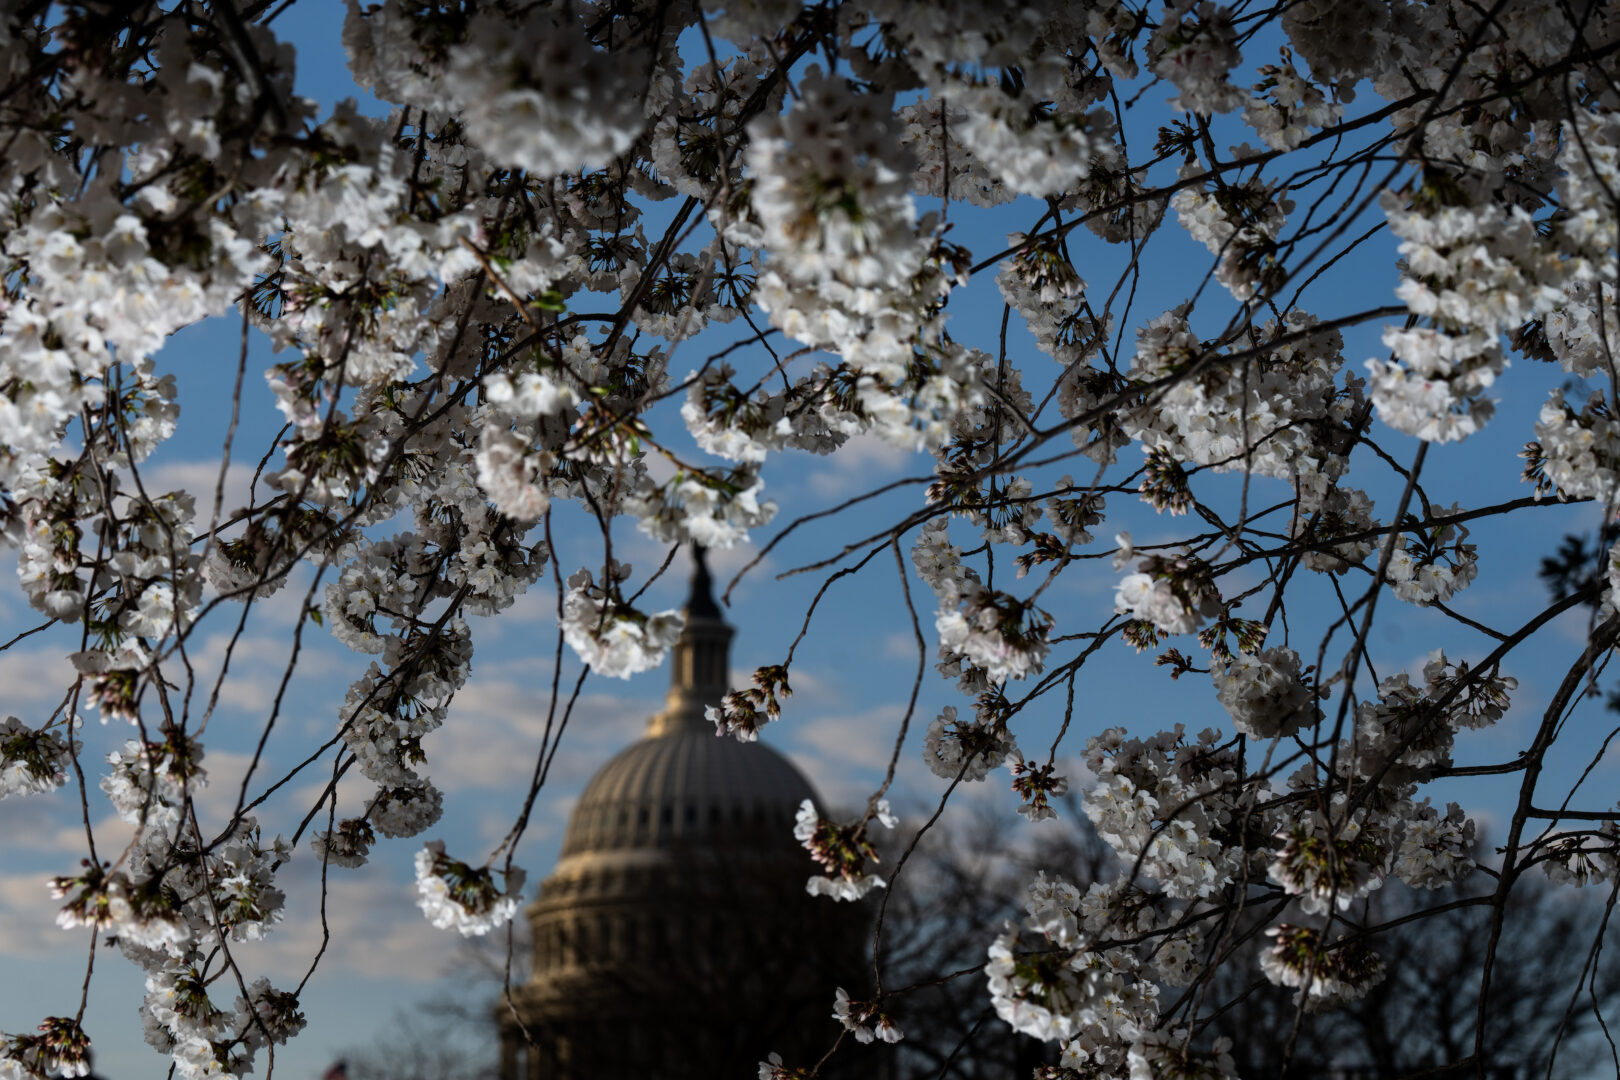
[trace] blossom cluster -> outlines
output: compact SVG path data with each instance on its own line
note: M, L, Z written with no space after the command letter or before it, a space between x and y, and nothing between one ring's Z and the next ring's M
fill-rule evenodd
M515 913L526 875L519 867L504 871L505 889L496 889L491 871L486 868L474 868L445 854L444 844L438 840L426 844L415 859L419 906L435 928L455 928L463 936L480 936L510 921Z
M874 845L867 835L868 824L873 820L892 830L898 823L886 800L877 800L869 814L857 822L840 825L821 816L810 799L805 799L798 810L793 833L795 838L828 873L808 878L806 889L811 896L822 895L844 901L859 900L872 890L887 885L883 878L868 871L866 863L877 863L878 857Z

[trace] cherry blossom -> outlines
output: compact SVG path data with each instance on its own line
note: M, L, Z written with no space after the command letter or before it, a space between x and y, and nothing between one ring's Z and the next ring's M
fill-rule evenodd
M280 933L293 889L328 889L328 874L404 868L396 841L466 814L443 751L488 738L456 706L503 617L535 589L565 719L586 678L636 679L664 663L687 624L655 589L680 544L743 550L739 580L825 574L798 639L706 709L717 733L748 741L785 719L820 738L815 709L787 704L837 603L876 635L889 613L933 658L878 690L911 701L881 758L895 763L861 813L804 803L792 829L814 868L807 891L845 901L906 884L910 828L888 806L903 791L945 801L1006 765L998 809L1041 823L1074 799L1118 863L1084 888L1043 872L1029 884L1024 920L983 930L988 1000L1005 1024L1058 1045L1048 1076L1231 1076L1230 1048L1208 1032L1231 919L1254 918L1261 974L1308 1012L1341 1006L1377 986L1381 926L1349 923L1376 889L1441 889L1477 871L1579 886L1615 878L1615 809L1578 783L1550 795L1558 762L1603 754L1569 718L1615 645L1620 552L1605 526L1620 498L1615 372L1620 117L1610 71L1620 20L1609 6L1302 1L1264 10L1203 0L1124 4L744 0L681 5L347 2L341 36L350 78L382 107L305 99L281 6L8 5L1 13L0 541L15 552L23 624L7 647L63 657L66 679L0 719L0 794L68 808L93 838L106 809L134 829L116 854L95 838L39 891L64 929L94 928L141 972L146 1037L181 1076L238 1076L309 1023L293 994L238 966L230 947ZM548 730L511 834L481 862L452 859L437 840L414 852L416 897L430 923L479 936L514 918L524 877L507 859L531 822L563 722ZM0 1078L87 1073L89 1036L75 1017L0 1036ZM1533 613L1525 552L1499 540L1581 528L1603 541ZM213 319L244 334L230 402L166 350L171 337ZM836 989L834 1016L859 1041L895 1041L908 994L882 982L868 1002ZM1166 679L1187 712L1165 720L1097 693L1099 667L1134 665L1130 677ZM1483 828L1468 760L1531 779L1502 836ZM314 659L353 662L312 724L291 716ZM175 480L204 423L229 419L219 473ZM293 642L277 694L247 682L267 625ZM1478 735L1518 704L1547 719L1505 756ZM1415 618L1449 652L1391 660L1383 631ZM840 465L877 445L905 463L892 483ZM239 799L206 784L256 746ZM795 469L834 455L835 501ZM1491 447L1524 444L1521 496ZM890 612L870 578L891 562L901 581ZM1516 681L1554 652L1569 666L1555 678ZM1542 407L1511 433L1509 398ZM806 1075L772 1055L761 1080Z
M455 928L463 936L482 936L513 918L526 875L520 868L509 868L503 874L505 889L496 890L490 870L471 867L446 855L443 842L431 841L415 856L418 905L432 924L439 929Z

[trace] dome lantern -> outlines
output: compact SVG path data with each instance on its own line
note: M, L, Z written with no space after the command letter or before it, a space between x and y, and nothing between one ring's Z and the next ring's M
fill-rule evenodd
M694 569L682 633L671 651L671 685L664 710L649 719L647 737L657 737L689 728L713 734L713 725L705 717L705 708L718 704L729 688L729 650L734 631L724 620L712 594L712 583L703 547L693 546Z

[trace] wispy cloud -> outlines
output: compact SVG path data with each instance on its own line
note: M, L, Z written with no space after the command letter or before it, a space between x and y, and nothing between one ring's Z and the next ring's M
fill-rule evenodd
M284 868L290 900L281 920L264 940L233 946L233 954L245 971L262 972L276 980L301 978L322 947L323 936L328 938L320 967L366 977L428 982L446 973L459 950L459 934L432 928L416 905L414 883L390 876L385 863L375 861L360 869L329 868L324 916L320 900L319 863L308 857Z
M854 496L908 471L926 471L925 459L912 451L896 446L874 435L864 434L852 437L806 479L812 493L826 498Z
M886 769L905 709L902 704L886 704L859 711L842 713L818 713L812 723L772 732L767 728L767 737L775 736L775 746L787 750L791 759L811 779L824 801L835 807L863 803ZM908 755L903 747L901 759L904 763Z
M16 714L35 726L46 718L43 714L61 703L77 675L62 646L58 644L31 648L19 646L0 654L0 715Z
M57 906L51 899L46 875L35 873L19 873L0 876L0 955L23 957L37 957L48 956L68 944L66 935L54 922ZM76 953L81 947L76 936L72 944Z
M545 731L550 695L549 681L543 679L489 678L479 672L457 696L444 729L426 739L430 775L446 791L525 784L530 779ZM600 691L582 693L562 729L568 687L564 685L553 719L553 737L561 729L562 739L552 766L552 781L560 786L585 777L615 750L635 740L649 716L661 706L659 699Z
M141 470L141 483L147 493L154 496L171 491L182 490L192 493L196 499L197 528L199 532L206 529L211 518L216 494L220 489L220 464L216 461L168 462ZM254 465L238 461L230 464L225 475L220 510L220 521L227 520L235 510L250 505ZM267 493L260 491L261 502ZM133 491L133 482L127 486Z

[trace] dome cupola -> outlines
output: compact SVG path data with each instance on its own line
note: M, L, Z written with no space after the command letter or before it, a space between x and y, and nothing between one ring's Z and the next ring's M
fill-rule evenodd
M728 689L729 647L734 631L721 617L701 548L695 550L695 567L683 631L671 651L671 684L664 709L650 718L643 738L617 754L587 783L572 813L554 878L620 862L645 862L654 853L678 847L689 857L702 848L717 848L738 859L766 850L792 849L791 828L799 804L814 794L808 781L786 758L762 743L716 737L714 724L705 717L706 707L718 704Z
M532 977L513 994L528 1037L502 1008L503 1080L661 1078L685 1080L677 1061L692 1061L692 1076L751 1075L764 1055L826 1012L828 974L858 954L859 924L806 896L805 881L814 868L791 834L797 808L815 795L808 781L788 759L762 743L717 737L704 711L727 693L731 627L721 618L701 549L697 549L685 624L671 655L671 685L664 708L649 720L643 737L614 756L587 782L568 821L559 862L527 910L534 937ZM814 986L814 997L781 990Z

